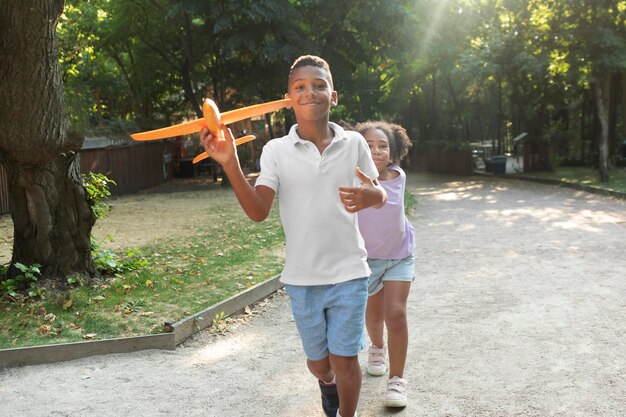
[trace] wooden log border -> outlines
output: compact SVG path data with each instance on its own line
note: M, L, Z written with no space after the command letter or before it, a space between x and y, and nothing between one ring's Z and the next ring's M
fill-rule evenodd
M518 176L516 175L509 178L539 183L559 186L565 188L569 188L594 194L617 198L620 199L626 199L626 193L618 191L605 189L581 184L553 179L538 178L525 176Z
M520 174L505 174L496 176L490 173L476 172L475 170L474 175L479 176L494 177L539 183L546 185L551 185L588 192L594 194L626 200L626 193L620 191L604 189L587 185L554 179L532 177Z
M128 353L151 349L174 350L182 342L198 332L212 325L215 317L223 312L223 317L228 317L243 311L245 307L268 297L283 286L279 280L280 276L275 276L208 308L177 322L166 322L165 326L171 332L141 336L58 344L10 349L0 349L0 369L23 366L61 362L99 355L122 353Z

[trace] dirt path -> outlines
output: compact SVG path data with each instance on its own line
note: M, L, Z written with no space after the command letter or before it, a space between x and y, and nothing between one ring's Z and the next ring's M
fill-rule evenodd
M411 335L407 376L410 382L410 406L394 414L380 407L385 379L365 376L359 410L359 417L394 415L406 417L431 416L626 416L626 259L626 202L575 191L521 182L478 177L451 182L449 178L409 175L410 186L419 198L413 222L418 233L417 278L412 289L409 308ZM165 416L212 416L217 417L290 416L321 417L317 388L306 368L286 297L280 293L257 308L243 323L235 323L226 336L215 336L203 331L173 352L152 351L88 358L64 363L11 369L0 372L0 416Z
M102 242L103 247L114 249L138 247L147 243L192 235L196 226L206 220L206 211L225 200L235 198L232 193L213 183L211 177L204 176L192 178L176 178L142 193L113 197L108 201L112 207L105 219L98 220L93 230L93 235ZM10 263L13 240L13 225L9 215L1 215L0 220L0 264ZM107 235L111 236L112 241L107 239Z

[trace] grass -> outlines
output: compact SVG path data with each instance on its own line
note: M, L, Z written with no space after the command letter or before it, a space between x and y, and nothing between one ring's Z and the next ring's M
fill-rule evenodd
M622 192L626 193L626 168L622 167L614 167L609 172L609 182L605 183L600 181L598 170L594 168L584 167L558 167L554 172L534 172L524 173L523 176L530 177L557 180L565 182L576 183L587 186L608 190Z
M161 333L165 321L176 321L202 310L275 275L282 269L284 237L276 209L272 210L267 220L261 223L251 222L238 206L234 198L207 214L205 226L193 236L137 248L147 265L136 270L119 274L96 284L79 285L67 292L46 291L41 299L10 301L6 298L0 302L0 348L10 348ZM121 258L126 253L118 253Z
M414 194L411 193L407 191L405 191L404 196L405 202L404 200L405 206L405 213L409 216L411 215L415 208L417 204L417 200Z
M233 197L213 204L213 210L207 212L205 226L194 235L153 245L149 245L114 254L116 259L133 259L136 265L146 263L143 267L107 278L98 283L87 285L78 283L68 292L45 291L41 299L23 299L15 302L6 297L0 301L0 349L143 335L164 332L164 322L178 321L242 291L279 273L283 263L284 238L276 203L267 220L261 223L254 223L247 218ZM409 214L416 205L415 197L407 192L405 196L405 208Z

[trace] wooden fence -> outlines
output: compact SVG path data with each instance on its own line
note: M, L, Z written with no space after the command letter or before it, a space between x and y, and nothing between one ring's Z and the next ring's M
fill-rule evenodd
M113 195L118 195L132 193L155 186L171 178L173 169L173 156L174 146L171 141L158 141L138 144L131 144L127 146L96 149L83 149L80 153L81 172L85 174L91 172L105 174L118 185L111 185L110 190ZM5 169L0 164L0 215L10 213L7 175Z
M109 178L115 181L117 185L111 186L110 190L113 195L133 193L155 186L171 178L173 169L173 143L169 141L160 141L156 142L147 142L139 144L131 144L127 146L101 149L85 149L80 151L81 172L86 173L90 172L106 174Z
M431 173L468 176L473 174L473 170L472 153L470 149L458 150L454 150L442 148L433 148L421 151L417 150L412 152L409 163L410 168L419 171L426 171Z

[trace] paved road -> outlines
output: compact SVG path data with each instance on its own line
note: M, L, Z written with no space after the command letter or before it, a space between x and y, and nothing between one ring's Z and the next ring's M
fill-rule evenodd
M484 177L457 179L410 174L408 184L419 200L413 220L418 235L417 276L409 301L411 335L407 377L410 382L410 406L394 413L380 406L385 379L365 376L359 410L360 417L389 416L625 416L626 406L626 202L558 187ZM281 293L254 309L251 315L232 324L230 333L219 337L203 331L174 352L153 351L89 358L63 363L11 369L0 373L0 416L100 416L213 416L217 417L288 416L321 417L317 387L306 369L286 297Z

